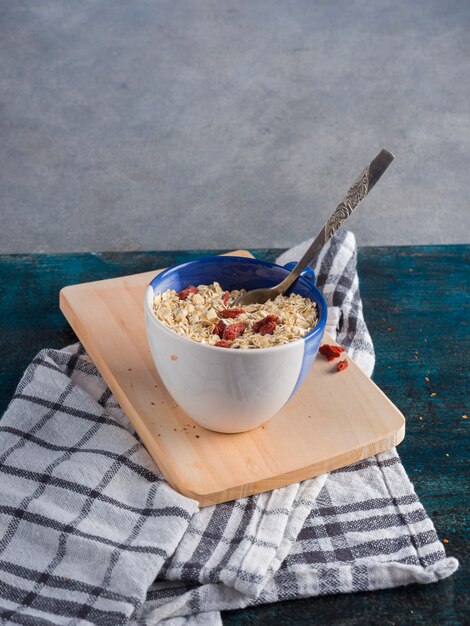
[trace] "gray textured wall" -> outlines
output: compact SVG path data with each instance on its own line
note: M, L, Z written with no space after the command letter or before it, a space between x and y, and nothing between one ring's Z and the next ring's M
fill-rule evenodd
M470 114L470 2L463 0L343 0L149 1L39 1L0 0L0 251L88 250L262 246L287 246L315 233L362 167L385 145L395 153L396 161L350 223L360 244L465 242L469 240Z

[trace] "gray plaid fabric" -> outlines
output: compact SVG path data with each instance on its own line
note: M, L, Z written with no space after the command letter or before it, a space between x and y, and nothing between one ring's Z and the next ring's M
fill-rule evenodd
M314 266L317 282L327 302L330 314L333 318L327 330L347 351L349 356L370 376L373 370L375 359L372 341L364 320L362 302L360 296L358 275L356 270L357 256L356 242L353 233L346 231L340 231L322 250ZM314 239L310 239L287 251L276 260L281 264L300 259Z
M430 520L416 495L396 452L392 450L330 474L284 560L276 571L271 572L259 594L257 588L243 594L224 584L207 582L198 585L197 581L169 582L157 580L149 591L146 603L132 624L153 624L176 615L187 616L204 610L208 624L217 624L218 611L299 598L330 594L381 589L414 583L431 583L451 575L459 567L455 558L447 558ZM204 579L209 581L209 575L205 571ZM167 624L174 624L169 618Z
M333 473L271 492L199 510L195 502L176 493L166 484L92 363L79 345L60 351L42 350L27 370L0 425L0 617L5 624L130 625L164 623L168 626L221 624L219 610L309 596L391 587L416 582L432 582L450 575L457 567L456 559L448 558L394 450ZM367 373L371 374L374 358L372 344L363 319L356 272L355 241L351 233L341 233L324 249L316 265L317 279L331 308L329 329Z
M165 482L142 445L132 433L129 424L79 345L63 351L43 350L26 371L0 424L0 616L6 624L123 624L141 604L151 583L180 541L198 507L195 502L176 493Z

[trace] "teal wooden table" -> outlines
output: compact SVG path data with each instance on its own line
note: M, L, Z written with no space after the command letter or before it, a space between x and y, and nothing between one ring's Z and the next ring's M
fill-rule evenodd
M359 271L366 318L376 347L377 363L373 378L407 417L407 435L399 450L404 464L449 554L460 559L461 567L453 577L437 584L399 588L394 590L293 601L223 614L224 623L231 626L332 624L339 625L390 624L470 624L470 600L468 504L469 432L470 418L468 371L470 246L427 246L423 247L374 247L359 250ZM0 303L0 415L5 408L25 367L42 347L59 348L75 341L75 336L58 309L58 295L60 287L70 284L150 270L210 252L157 252L75 254L0 255L0 273L2 292ZM252 250L257 257L273 260L280 250Z

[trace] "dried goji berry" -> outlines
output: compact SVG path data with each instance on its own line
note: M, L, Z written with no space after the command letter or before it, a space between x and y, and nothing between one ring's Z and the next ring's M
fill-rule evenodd
M234 318L246 312L242 309L226 309L219 312L219 316L223 318Z
M243 334L246 328L246 324L242 322L238 322L230 325L225 328L223 336L223 339L226 340L232 341L238 337Z
M217 347L230 348L231 346L231 341L221 340L213 344Z
M342 347L334 345L324 344L319 349L320 354L326 357L329 362L339 357L341 353L345 351Z
M342 371L348 367L348 361L345 359L344 359L337 364L336 368L337 372L338 372Z
M217 335L222 339L224 331L226 327L225 323L221 320L219 320L215 325L213 329L213 334Z
M269 334L273 334L273 333L277 326L277 324L275 321L271 321L266 323L259 329L259 334L264 335Z
M225 291L223 295L222 296L222 300L224 305L227 305L227 303L230 297L230 295L229 291Z
M254 324L252 328L254 333L255 332L260 332L260 329L266 324L273 322L277 323L279 321L279 317L275 314L271 314L260 320Z
M180 291L178 294L179 299L182 300L187 298L189 294L194 294L199 292L198 288L192 285L191 285L186 288Z

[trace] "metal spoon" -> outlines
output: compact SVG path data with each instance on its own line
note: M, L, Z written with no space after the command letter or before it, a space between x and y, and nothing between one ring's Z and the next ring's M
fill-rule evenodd
M333 212L311 245L288 276L279 284L270 288L263 288L252 290L238 297L234 302L234 306L245 305L256 303L263 303L285 292L299 276L325 244L337 231L342 224L349 216L375 185L393 160L395 156L384 148L370 163L354 183L341 202Z

